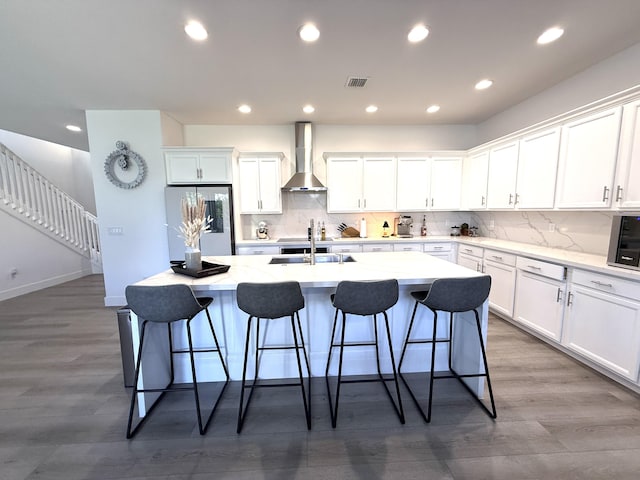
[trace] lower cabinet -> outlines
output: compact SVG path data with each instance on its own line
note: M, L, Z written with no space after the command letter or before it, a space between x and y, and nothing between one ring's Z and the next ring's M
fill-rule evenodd
M518 256L514 314L514 320L557 342L561 340L566 290L566 268L562 266L534 260Z
M457 264L461 265L465 267L479 272L482 271L482 266L483 248L474 246L460 244L458 251Z
M634 382L638 382L638 370L640 358L640 300L640 285L636 282L581 270L574 270L567 302L567 312L563 334L562 343L565 347L618 374Z
M428 254L435 257L441 258L450 262L456 263L456 250L453 244L444 242L446 243L425 243L424 246L423 251Z
M492 281L489 299L489 306L495 311L509 317L513 317L514 296L514 292L516 280L516 257L510 254L492 250L484 249L484 264L483 272L491 276Z

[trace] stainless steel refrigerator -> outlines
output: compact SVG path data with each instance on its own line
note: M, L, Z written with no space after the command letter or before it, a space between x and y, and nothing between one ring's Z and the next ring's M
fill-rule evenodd
M178 227L182 224L181 207L182 198L189 194L200 194L204 197L207 208L206 214L212 218L208 231L200 237L200 248L203 256L212 255L230 255L235 254L235 240L234 235L232 195L231 186L225 185L215 186L170 186L165 188L165 197L169 254L170 260L185 260L185 246L183 238L179 236Z

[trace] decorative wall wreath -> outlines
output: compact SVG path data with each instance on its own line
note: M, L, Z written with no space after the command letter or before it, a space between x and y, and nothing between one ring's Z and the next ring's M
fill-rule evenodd
M117 140L116 145L117 150L111 153L107 158L104 165L105 174L109 181L119 188L130 189L137 187L143 182L146 174L146 164L142 157L129 149L125 142ZM133 163L137 169L137 176L132 180L127 182L118 178L117 171L128 171Z

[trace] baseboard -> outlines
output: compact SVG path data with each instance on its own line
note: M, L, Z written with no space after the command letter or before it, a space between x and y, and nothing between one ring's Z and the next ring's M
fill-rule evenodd
M54 286L92 274L91 270L79 270L81 271L72 272L62 275L40 280L14 288L2 291L0 291L0 301L6 300L46 288Z

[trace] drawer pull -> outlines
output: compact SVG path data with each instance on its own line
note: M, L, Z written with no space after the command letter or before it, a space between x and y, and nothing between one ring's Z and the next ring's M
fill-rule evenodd
M606 185L605 187L604 185L603 192L602 202L606 202L608 199L608 195L609 189Z
M465 248L464 251L469 253L473 253L473 250L468 248Z
M562 291L560 287L558 287L557 294L556 302L559 303L562 301Z
M622 200L622 198L623 188L619 185L617 186L616 195L616 199L614 199L618 202Z
M435 246L434 248L433 246L434 250L441 250L445 247L439 246Z
M573 295L570 291L567 297L567 306L572 306L573 302Z
M598 281L593 281L593 280L590 282L600 287L606 287L611 288L614 286L610 283L605 283Z
M501 260L502 262L503 258L502 256L492 255L492 258L499 260Z
M541 271L542 269L542 268L537 266L531 265L526 266L531 269Z
M412 247L403 247L403 251L412 251Z

